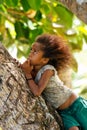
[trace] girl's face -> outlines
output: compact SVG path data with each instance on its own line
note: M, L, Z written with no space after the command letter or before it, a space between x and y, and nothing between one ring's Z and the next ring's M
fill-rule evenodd
M42 47L41 44L40 44L36 42L36 43L33 44L30 52L28 60L29 58L31 65L36 66L40 66L40 67L44 65L45 64L46 64L45 60L46 62L46 58L44 57L43 56L44 53L41 48Z

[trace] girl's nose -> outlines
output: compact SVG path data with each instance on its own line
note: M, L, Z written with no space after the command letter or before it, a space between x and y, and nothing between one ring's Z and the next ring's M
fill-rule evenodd
M31 49L30 54L33 54L35 52L32 50Z

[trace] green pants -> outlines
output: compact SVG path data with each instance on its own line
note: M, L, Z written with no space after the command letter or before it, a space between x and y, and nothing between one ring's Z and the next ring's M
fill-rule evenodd
M78 127L82 129L80 130L87 130L87 100L86 100L81 97L79 97L79 98L75 100L75 101L69 108L62 110L60 110L58 111L62 118L64 125L64 130L68 130L70 128L74 126L78 126Z

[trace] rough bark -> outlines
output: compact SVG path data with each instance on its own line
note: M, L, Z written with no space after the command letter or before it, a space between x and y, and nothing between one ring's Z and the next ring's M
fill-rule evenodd
M87 24L87 0L58 0L62 3L72 12L81 20L85 23Z
M41 96L39 97L34 97L30 90L29 89L24 75L22 71L17 65L9 54L7 50L3 47L1 43L0 44L0 126L1 130L58 130L62 129L63 130L62 125L61 118L50 106L48 110L48 108L44 100Z

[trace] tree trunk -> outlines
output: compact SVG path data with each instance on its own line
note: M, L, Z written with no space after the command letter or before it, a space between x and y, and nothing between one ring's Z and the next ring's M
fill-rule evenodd
M58 0L62 3L72 12L81 20L85 23L87 24L87 0Z
M17 65L6 49L3 47L1 43L0 44L0 130L58 130L62 129L63 130L61 119L57 112L50 107L48 108L44 100L41 96L39 97L37 97L33 96L33 95L29 89L24 75L21 69L17 67Z

